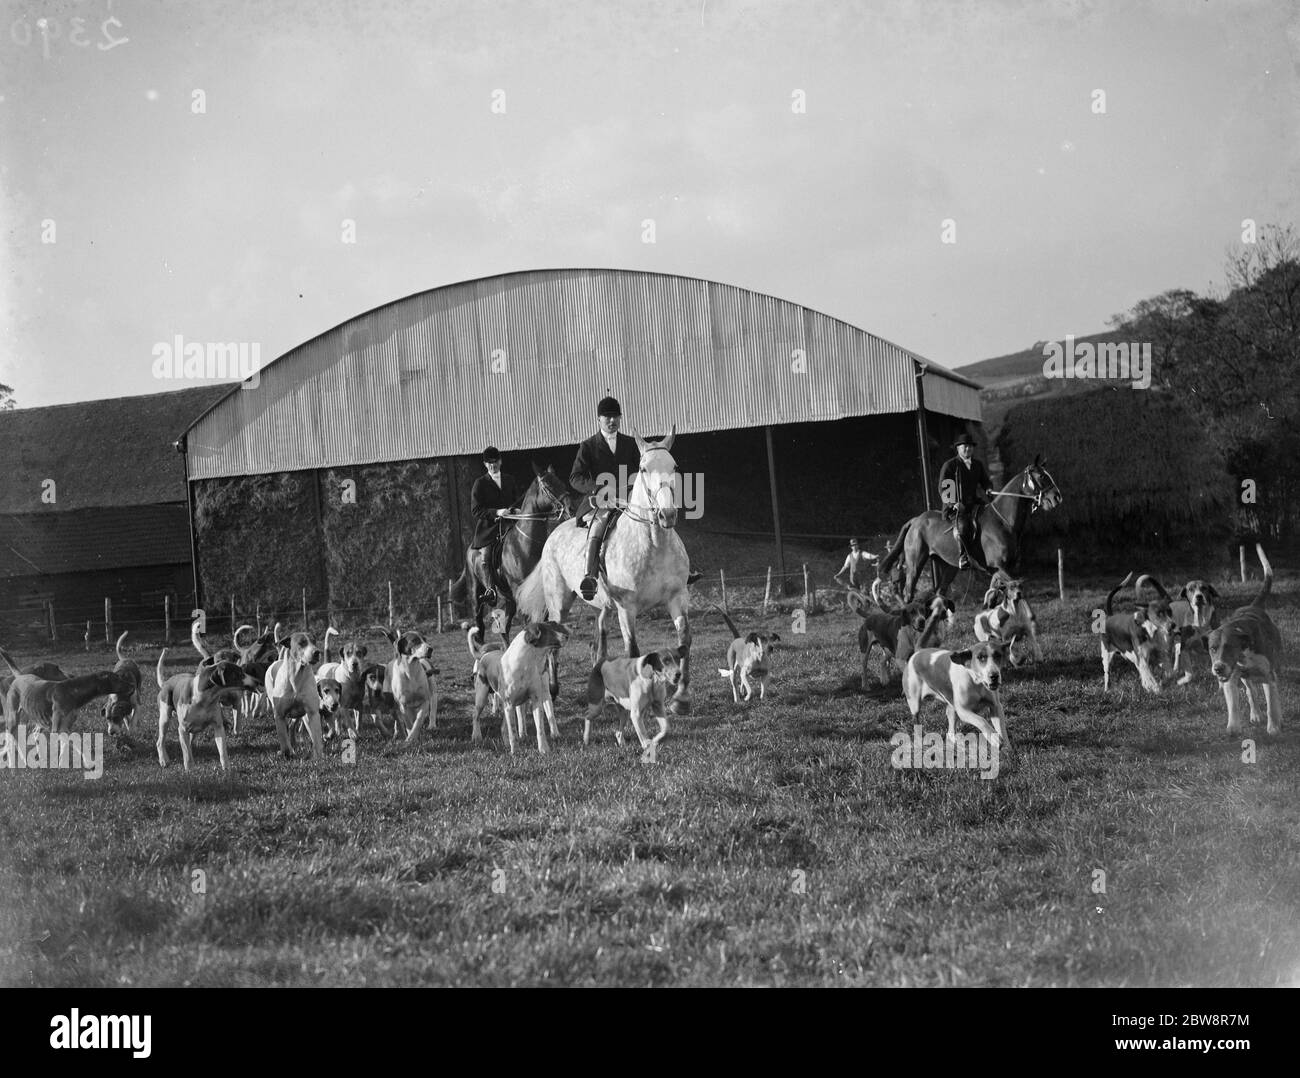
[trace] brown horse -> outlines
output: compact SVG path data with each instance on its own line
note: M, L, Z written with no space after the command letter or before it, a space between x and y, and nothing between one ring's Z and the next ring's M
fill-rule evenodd
M534 462L535 481L526 490L518 511L509 518L514 524L504 537L499 574L506 586L500 590L497 604L503 608L505 619L504 635L507 640L518 607L514 592L538 564L548 536L548 525L572 515L578 500L552 466L542 469ZM491 605L485 602L486 584L485 548L466 550L464 571L452 587L452 598L458 603L466 602L472 607L480 641L484 639L484 612Z
M1062 495L1038 455L1033 463L1020 472L978 512L979 545L987 571L1003 570L1013 575L1019 557L1021 536L1031 514L1039 508L1051 510L1061 503ZM915 595L918 579L926 564L932 562L936 571L936 590L943 595L956 576L959 553L952 522L939 511L926 511L908 521L878 566L878 577L882 580L903 554L895 580L904 602L910 602Z

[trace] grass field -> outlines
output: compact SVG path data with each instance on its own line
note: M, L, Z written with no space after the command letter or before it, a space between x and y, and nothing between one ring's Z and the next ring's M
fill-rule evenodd
M767 703L735 707L715 668L727 641L719 617L701 608L695 617L695 715L676 720L654 766L641 765L636 749L617 749L607 728L585 749L580 740L587 626L566 648L559 746L545 759L528 743L511 759L492 730L485 748L469 744L469 664L461 634L440 636L441 730L418 751L401 751L366 730L355 765L280 760L269 723L232 741L232 774L221 774L211 741L200 742L194 771L157 767L151 647L136 656L148 673L134 754L109 747L102 780L54 771L0 772L0 983L7 985L1300 985L1300 690L1294 664L1283 679L1284 734L1272 743L1259 730L1254 764L1226 734L1222 695L1207 677L1153 699L1140 692L1132 667L1117 661L1119 686L1103 696L1096 643L1086 623L1101 594L1088 591L1066 605L1036 598L1047 661L1011 675L1003 694L1016 754L992 782L972 772L893 769L889 736L912 726L898 690L860 693L855 615L841 611L807 619L807 634L791 634L788 614L767 619L786 641ZM1300 639L1300 582L1278 582L1271 610L1291 650ZM53 654L72 673L106 666L106 652ZM670 643L666 621L642 634L643 647ZM1253 593L1254 585L1222 587L1230 607ZM941 709L923 711L927 731L945 728ZM78 729L103 729L95 710L87 707ZM968 604L958 639L971 640ZM188 645L168 654L189 664Z

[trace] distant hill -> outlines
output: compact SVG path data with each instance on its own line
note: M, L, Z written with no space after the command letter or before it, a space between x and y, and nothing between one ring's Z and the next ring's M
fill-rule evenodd
M994 388L1011 383L1018 383L1029 377L1042 377L1042 368L1045 357L1044 350L1049 341L1043 339L1025 350L975 362L953 370L982 384L987 388ZM1076 345L1086 342L1095 344L1115 342L1128 339L1128 335L1117 331L1075 337ZM1064 338L1057 338L1059 342L1064 343Z
M1048 379L1042 374L1047 341L1040 341L1025 350L972 363L953 370L982 384L984 388L980 393L984 431L988 439L988 463L995 479L1000 479L1002 465L995 444L1007 412L1015 405L1028 401L1066 395L1087 393L1107 388L1107 383L1086 379ZM1075 337L1075 346L1088 342L1093 344L1110 343L1128 339L1127 334L1111 331ZM1064 344L1064 338L1058 338L1059 343Z

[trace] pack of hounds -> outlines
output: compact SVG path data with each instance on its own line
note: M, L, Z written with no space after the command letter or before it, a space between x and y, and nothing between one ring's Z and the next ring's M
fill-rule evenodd
M330 659L331 626L321 649L307 631L285 632L279 623L259 635L251 625L237 628L230 648L210 651L195 622L190 639L200 658L195 670L164 677L165 648L156 663L158 762L168 767L167 734L175 724L186 771L193 765L195 735L212 735L222 770L228 768L227 731L237 735L241 723L271 715L283 757L296 755L300 735L309 738L313 760L323 757L325 742L354 743L366 720L386 738L413 744L438 725L438 675L429 644L419 633L375 626L394 650L389 662L372 662L367 644L350 640ZM1280 635L1266 609L1274 574L1262 547L1255 547L1264 573L1262 588L1250 603L1221 617L1218 592L1203 579L1190 580L1173 599L1156 577L1130 574L1111 590L1091 625L1100 642L1104 690L1109 692L1112 660L1120 655L1136 668L1142 689L1156 694L1172 679L1184 686L1202 670L1216 678L1225 696L1228 735L1244 731L1239 689L1245 690L1252 725L1264 714L1270 737L1281 732ZM1022 583L999 571L993 577L972 627L977 643L957 651L940 645L956 623L955 605L937 594L891 610L873 585L870 598L850 590L849 605L863 619L858 634L864 692L871 678L870 661L879 648L884 683L901 676L902 694L914 719L926 699L935 698L946 708L950 740L961 720L996 746L1011 748L1000 694L1004 669L1043 659L1036 620ZM466 633L474 688L472 739L481 742L484 710L501 715L501 740L513 754L526 737L530 713L540 753L559 735L548 665L571 631L555 622L528 623L509 643L487 644L473 627ZM71 678L49 661L21 668L0 648L4 733L0 764L15 767L16 729L23 724L68 734L80 709L99 698L109 734L128 744L142 686L141 668L123 652L127 632L116 644L117 663L112 669ZM645 760L652 762L669 728L667 705L682 675L679 655L672 649L613 659L607 655L606 610L601 613L586 693L583 744L612 704L634 731ZM765 700L780 635L740 631L724 611L731 638L719 675L729 681L735 703ZM1117 604L1117 596L1132 584L1134 600ZM620 721L613 736L624 745L625 725Z

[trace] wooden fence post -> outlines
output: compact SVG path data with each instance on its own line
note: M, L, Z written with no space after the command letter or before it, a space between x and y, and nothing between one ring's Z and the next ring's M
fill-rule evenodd
M47 602L47 609L48 625L51 642L58 642L54 603L52 599Z
M765 591L763 603L763 615L767 617L770 598L771 586L771 579L772 571L770 565L767 569Z
M1063 604L1065 600L1064 565L1063 549L1058 547L1058 591L1060 600Z
M809 595L809 579L807 566L805 562L802 567L803 571L804 589L804 607L806 612L809 612L811 605Z
M726 586L725 579L725 571L720 568L719 573L720 577L722 602L723 610L729 614L729 609Z
M84 636L85 649L88 653L90 650L90 642L92 631L92 623L89 618L86 623L86 628Z
M164 595L164 641L166 646L172 645L171 622L171 603L170 594Z
M303 631L308 631L307 592L305 586L302 590L302 607Z
M443 607L442 598L439 594L437 598L437 631L440 635L443 631Z
M1239 550L1240 580L1243 584L1247 582L1246 554L1245 545L1240 545Z
M454 607L453 593L454 585L452 580L448 577L447 584L447 614L449 622L454 618ZM472 603L473 591L473 586L471 582L470 589L470 600Z
M230 597L230 629L233 639L233 635L237 626L235 599L233 593Z
M255 617L256 627L256 633L259 638L262 632L260 614L260 599L256 604L256 613Z
M394 608L393 587L390 579L388 582L388 625L391 630L395 624Z
M111 646L113 640L112 609L111 598L105 596L105 621L106 643Z

